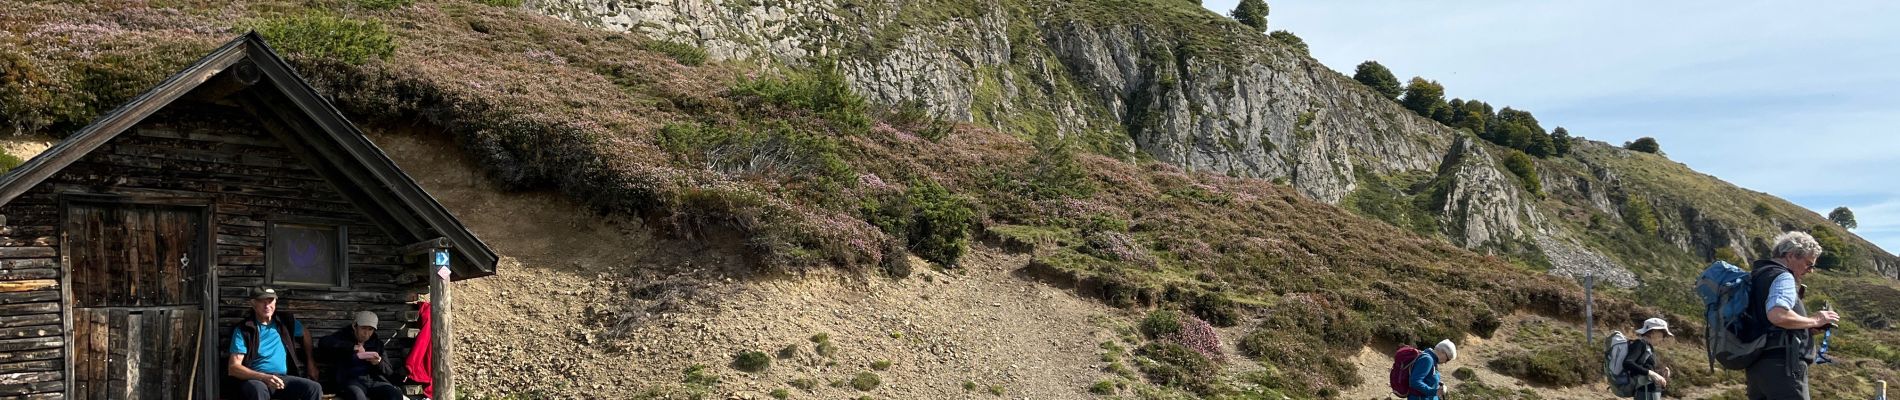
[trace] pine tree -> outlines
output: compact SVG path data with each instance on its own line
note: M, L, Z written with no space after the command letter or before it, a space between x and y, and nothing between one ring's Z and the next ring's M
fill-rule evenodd
M1353 78L1371 88L1375 91L1391 99L1396 100L1403 94L1403 88L1391 71L1376 61L1369 60L1357 65Z

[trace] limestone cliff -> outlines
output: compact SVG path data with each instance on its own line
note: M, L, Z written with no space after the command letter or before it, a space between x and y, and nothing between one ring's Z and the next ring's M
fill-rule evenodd
M576 23L700 46L714 59L743 63L797 66L819 57L836 60L858 92L884 106L917 106L940 118L986 125L1021 135L1055 134L1071 137L1107 154L1151 159L1203 171L1286 183L1316 200L1338 204L1359 188L1361 176L1437 171L1431 186L1440 191L1408 193L1434 197L1440 235L1457 244L1539 261L1556 274L1605 276L1621 287L1638 282L1624 264L1701 263L1725 248L1736 256L1759 256L1759 240L1782 229L1810 229L1820 217L1777 198L1735 187L1655 156L1633 154L1604 144L1578 140L1574 156L1537 162L1543 193L1526 193L1493 158L1501 149L1414 114L1308 56L1206 10L1163 2L1117 2L1111 5L1023 0L960 2L865 0L780 2L737 0L530 0L526 7ZM1849 234L1860 254L1854 267L1896 275L1900 259ZM1639 201L1656 216L1655 232L1630 231L1622 216ZM1683 177L1624 176L1674 164ZM1622 242L1658 240L1667 248L1632 251Z

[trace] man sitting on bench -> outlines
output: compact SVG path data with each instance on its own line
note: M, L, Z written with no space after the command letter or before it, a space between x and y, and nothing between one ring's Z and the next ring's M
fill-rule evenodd
M401 389L392 384L388 378L394 374L391 364L384 359L384 345L375 333L379 320L377 315L369 311L356 312L351 325L321 339L317 355L329 372L325 385L332 390L339 400L404 400Z
M229 348L228 374L237 381L236 389L237 399L254 400L279 399L306 400L318 400L321 395L321 387L315 381L298 376L303 374L305 360L309 358L310 342L300 322L286 314L280 316L276 311L277 292L272 289L264 288L256 291L250 302L252 313L234 327ZM304 339L304 355L293 351L291 344L298 336ZM311 366L311 375L315 376L315 368Z

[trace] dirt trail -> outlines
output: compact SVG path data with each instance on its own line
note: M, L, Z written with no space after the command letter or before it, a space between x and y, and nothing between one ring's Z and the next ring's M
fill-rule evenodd
M681 390L684 369L705 364L720 382L706 392L720 398L764 398L772 389L787 389L797 398L996 398L985 391L999 385L1007 398L1089 398L1085 386L1106 378L1096 345L1113 337L1106 321L1128 321L1132 315L1010 275L1026 264L1028 258L979 247L966 257L963 269L947 273L925 268L909 279L863 278L839 271L823 271L798 277L755 280L731 272L739 263L738 248L657 239L638 221L603 218L554 193L503 193L487 182L448 138L424 134L372 134L374 141L505 258L497 275L468 282L457 288L458 368L465 390L481 395L524 394L563 398L630 398L646 388ZM747 374L727 366L740 351L775 353L788 346L796 346L796 357L778 360L763 374ZM827 385L870 370L875 361L891 361L877 388L866 392ZM837 353L829 357L817 356L810 336L825 332ZM810 378L819 384L812 393L790 387L790 381ZM976 382L979 391L965 391L964 382Z
M1114 339L1113 329L1140 318L1135 312L1114 309L1012 274L1027 264L1027 257L977 245L959 270L941 271L919 266L915 275L903 281L830 269L794 277L756 278L743 271L740 245L729 240L680 241L657 238L640 221L601 217L555 192L507 193L488 182L448 138L430 133L372 134L373 140L474 231L504 256L498 274L459 285L457 372L466 391L483 396L520 395L526 398L636 398L650 389L673 393L698 391L713 398L764 399L774 389L788 389L794 398L891 398L914 399L995 398L986 389L999 385L1007 399L1087 399L1086 386L1108 378L1097 344ZM1607 399L1602 383L1573 388L1538 387L1483 367L1501 352L1521 348L1510 342L1520 326L1536 316L1515 315L1490 339L1464 338L1460 358L1445 369L1454 397L1463 381L1449 376L1458 367L1472 367L1479 382L1508 391L1530 389L1543 399ZM1369 347L1352 357L1366 383L1342 392L1344 399L1390 399L1384 384L1390 355ZM729 366L733 355L746 350L775 354L789 346L793 357L777 358L765 373L746 373ZM882 383L868 392L835 385L861 372L876 372ZM685 369L703 364L718 383L694 386L683 383ZM837 353L820 357L809 337L825 333ZM1220 330L1228 347L1247 330L1238 326ZM1237 359L1231 370L1259 369L1250 362ZM793 388L792 380L816 382L812 390ZM889 370L873 371L872 363L890 360ZM976 383L978 391L965 391L964 382Z

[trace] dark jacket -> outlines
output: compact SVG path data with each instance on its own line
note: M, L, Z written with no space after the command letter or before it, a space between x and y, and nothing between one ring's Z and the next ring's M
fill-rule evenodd
M1652 345L1641 339L1629 341L1623 368L1632 378L1637 379L1644 384L1636 388L1637 393L1650 393L1659 392L1660 388L1647 376L1650 371L1659 367L1658 357L1654 354Z
M299 324L298 320L291 314L284 312L277 312L272 317L271 325L278 333L279 340L284 347L284 353L286 357L287 375L294 376L306 376L303 366L306 361L300 351L301 336L292 336L291 327ZM246 357L243 362L245 367L255 369L262 360L257 356L257 348L260 343L257 321L254 315L249 315L235 326L236 334L241 335L246 345Z
M357 343L352 327L345 327L319 340L315 356L325 372L323 376L326 386L335 385L358 380L377 382L390 382L394 372L392 365L396 362L388 358L379 335L374 334L363 344L365 351L374 352L384 356L383 362L376 366L356 357L354 347Z

